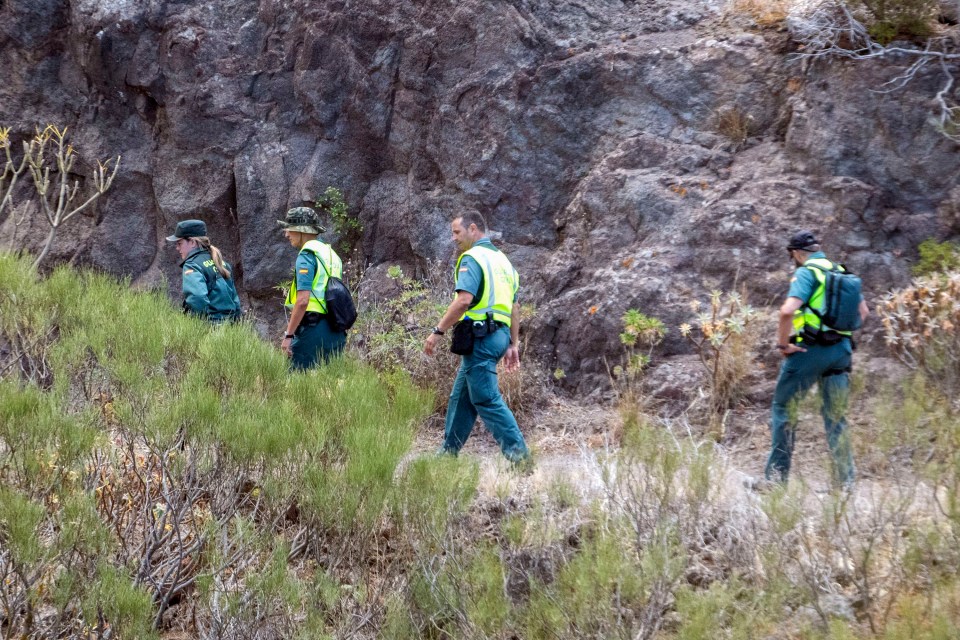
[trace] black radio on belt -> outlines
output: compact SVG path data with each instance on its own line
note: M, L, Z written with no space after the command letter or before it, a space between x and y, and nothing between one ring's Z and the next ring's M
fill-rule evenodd
M320 323L327 315L322 313L311 311L307 311L304 315L301 321L300 325L309 327L314 326Z

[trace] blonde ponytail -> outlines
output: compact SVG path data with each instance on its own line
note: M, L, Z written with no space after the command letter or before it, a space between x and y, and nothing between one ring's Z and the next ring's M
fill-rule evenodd
M215 264L216 268L225 279L231 279L231 272L225 266L222 255L219 249L211 244L209 237L205 236L200 236L194 238L200 247L210 252Z

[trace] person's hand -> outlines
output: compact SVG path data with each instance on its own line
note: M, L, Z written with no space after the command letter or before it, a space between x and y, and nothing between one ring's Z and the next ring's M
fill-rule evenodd
M292 347L291 349L292 342L292 338L284 337L281 343L281 351L288 357L292 357Z
M520 363L519 351L516 345L512 345L508 347L503 360L504 364L504 368L506 372L511 372L519 369Z
M432 357L435 354L436 346L439 342L442 336L435 333L431 333L427 338L424 344L424 353L428 356Z
M785 357L795 353L806 352L806 349L792 343L789 343L782 347L778 346L777 348L781 355Z

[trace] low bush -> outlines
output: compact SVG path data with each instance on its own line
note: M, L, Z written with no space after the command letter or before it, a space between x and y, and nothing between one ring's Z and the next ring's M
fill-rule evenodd
M698 314L693 325L685 323L680 326L680 332L692 345L706 371L709 394L708 418L710 431L717 440L723 438L728 413L747 391L747 380L756 370L754 363L755 354L754 347L758 343L756 311L747 303L745 293L712 291L708 309L703 311L701 301L694 301L690 308Z
M773 27L783 23L796 0L730 0L727 11L736 14L749 16L759 27Z
M878 42L885 45L898 38L907 37L925 37L933 34L939 9L939 2L935 0L847 0L848 5L865 13L864 22L871 36Z
M960 292L960 271L918 278L912 286L891 292L882 298L877 307L886 344L895 356L911 369L923 371L931 381L936 381L950 397L960 388L960 309L956 303Z
M918 245L919 261L912 267L913 275L919 277L958 271L960 267L960 246L951 242L938 242L932 239L927 239Z
M311 586L286 574L288 558L308 558L322 575L337 576L374 552L378 525L397 498L396 472L433 400L403 376L381 378L360 362L347 357L308 374L289 374L287 358L258 339L248 325L213 326L174 311L163 293L137 294L110 278L60 269L42 281L24 260L2 254L0 264L0 418L0 532L10 553L1 554L0 616L5 627L31 637L60 637L110 627L129 637L147 637L174 604L195 597L200 584L207 599L193 600L205 627L227 630L236 638L259 626L256 637L290 637L301 615L319 606Z

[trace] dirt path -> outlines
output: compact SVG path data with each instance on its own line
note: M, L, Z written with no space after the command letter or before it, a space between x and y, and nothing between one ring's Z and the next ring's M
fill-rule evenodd
M479 496L481 500L511 498L524 503L534 496L556 491L559 485L572 490L582 499L602 498L604 493L603 460L616 450L620 417L613 407L583 406L561 399L553 399L535 418L526 420L523 431L537 461L532 471L525 475L514 472L503 458L491 435L479 423L461 454L480 462ZM693 435L693 441L714 448L717 462L716 477L721 485L724 502L758 505L763 494L752 488L762 476L769 448L768 411L761 408L751 408L735 415L724 442L715 444ZM932 489L917 478L899 471L877 472L866 459L858 461L858 479L849 502L864 519L903 501L909 502L908 512L935 518L938 512ZM805 505L812 516L818 515L833 494L829 478L829 456L819 414L813 408L801 412L791 480L792 485L800 484L803 488ZM442 438L442 423L420 432L415 448L418 454L435 450ZM852 421L852 429L860 429L860 440L867 440L869 413L862 403ZM672 428L680 441L690 436L681 420L665 420L665 428Z

